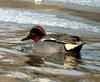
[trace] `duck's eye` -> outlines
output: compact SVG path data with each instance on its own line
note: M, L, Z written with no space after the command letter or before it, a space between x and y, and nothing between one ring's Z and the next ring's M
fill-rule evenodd
M38 36L36 34L32 33L30 34L32 38L32 36Z

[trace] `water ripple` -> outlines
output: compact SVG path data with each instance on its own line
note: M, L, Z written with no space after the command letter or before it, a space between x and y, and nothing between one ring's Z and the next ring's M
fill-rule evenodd
M48 26L60 27L59 28L61 27L66 28L70 28L76 30L87 31L100 33L100 30L98 25L93 25L80 21L66 19L58 18L60 17L56 15L58 14L54 14L53 12L49 13L45 13L37 12L29 10L14 9L8 9L0 8L0 21L10 22L14 22L22 24L40 24Z

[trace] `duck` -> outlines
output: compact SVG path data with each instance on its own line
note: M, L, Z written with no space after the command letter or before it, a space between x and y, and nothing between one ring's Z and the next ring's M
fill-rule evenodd
M80 53L80 51L82 47L85 43L83 42L82 41L80 37L71 35L58 33L52 34L47 34L46 31L43 26L39 25L34 25L27 36L20 41L24 41L32 39L34 45L33 48L34 46L33 50L35 55L37 51L39 53L37 53L38 55L42 53L42 55L47 54L45 55L50 54L48 55L53 54L58 52L67 53L71 52ZM76 56L76 58L80 59L81 58L80 56Z

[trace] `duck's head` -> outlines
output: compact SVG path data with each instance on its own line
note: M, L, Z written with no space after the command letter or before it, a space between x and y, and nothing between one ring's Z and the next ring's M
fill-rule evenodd
M46 33L43 27L39 25L37 25L33 26L33 27L30 31L28 35L28 36L21 40L22 41L28 40L31 39L36 43L37 42L43 37L47 34Z

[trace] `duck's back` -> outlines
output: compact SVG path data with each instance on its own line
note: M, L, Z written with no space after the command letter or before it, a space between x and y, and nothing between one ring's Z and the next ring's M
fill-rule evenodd
M44 37L45 38L50 39L48 38L53 38L59 41L65 42L68 43L73 43L77 44L75 43L81 41L81 38L77 36L70 35L61 33L57 33L59 34L50 34Z

